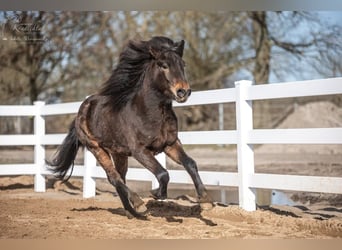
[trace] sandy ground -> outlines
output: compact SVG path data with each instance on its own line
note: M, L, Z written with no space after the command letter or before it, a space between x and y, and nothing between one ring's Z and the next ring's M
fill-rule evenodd
M28 176L19 176L17 177L0 177L0 239L7 239L131 239L141 239L184 238L188 239L205 238L281 238L292 239L299 238L303 239L338 238L342 238L342 207L317 204L309 206L279 206L273 205L260 208L254 212L247 212L241 209L236 205L225 205L217 203L212 210L202 210L190 195L182 195L166 201L156 201L147 197L143 199L148 207L146 220L130 219L126 216L119 199L111 187L104 181L100 181L97 186L97 194L95 198L82 199L82 184L80 179L72 179L66 185L49 178L47 193L33 193L33 178Z

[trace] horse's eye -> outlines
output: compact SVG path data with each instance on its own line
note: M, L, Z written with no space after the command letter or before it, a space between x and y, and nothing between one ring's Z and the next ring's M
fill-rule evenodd
M165 70L169 68L167 64L165 63L161 63L157 65L159 66L159 67Z

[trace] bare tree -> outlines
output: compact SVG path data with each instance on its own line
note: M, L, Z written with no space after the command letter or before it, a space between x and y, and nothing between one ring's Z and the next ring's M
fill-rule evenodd
M0 62L0 80L2 83L2 91L1 102L15 102L21 98L28 97L30 103L38 99L40 94L44 93L53 92L60 87L67 88L74 85L76 80L92 79L96 73L101 73L98 61L94 62L94 55L104 59L100 62L103 69L109 64L112 64L111 58L111 54L108 50L109 46L102 45L104 42L98 34L99 31L110 30L102 12L52 12L24 11L22 12L6 12L2 13L5 21L3 25L3 34L4 38L0 46L0 55L2 59Z
M177 40L183 39L187 42L184 56L187 64L186 70L194 90L208 89L225 87L243 74L257 84L268 83L272 74L284 81L287 74L295 75L303 71L296 68L296 62L307 62L312 73L325 77L341 75L341 33L341 26L332 27L324 26L319 19L311 13L303 12L209 12L183 11L148 11L144 12L130 11L96 12L0 12L0 19L2 23L2 35L10 39L0 41L0 89L0 103L15 103L26 98L31 102L38 98L45 99L49 95L55 95L58 88L63 87L64 91L62 97L64 101L80 100L92 93L108 78L117 61L119 51L127 40L136 37L147 39L155 35L165 35ZM187 115L184 124L208 124L214 120L215 114L210 107L192 107L184 111Z
M330 77L337 76L342 74L340 67L339 59L342 55L342 44L338 41L342 40L341 25L330 25L321 20L316 13L306 12L250 12L249 15L253 23L253 30L255 42L256 53L256 59L253 74L256 83L268 83L270 73L272 72L279 76L285 76L290 74L300 79L307 77L302 74L304 70L309 76L318 75L321 77ZM258 41L263 41L262 46L258 46ZM305 68L300 68L301 65L305 65ZM264 49L258 49L259 47Z

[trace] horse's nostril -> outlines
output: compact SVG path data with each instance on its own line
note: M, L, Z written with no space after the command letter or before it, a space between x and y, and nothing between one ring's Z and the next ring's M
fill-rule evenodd
M187 93L188 97L191 95L191 89L188 89Z
M187 93L188 92L184 89L178 89L177 92L177 96L180 98L186 97L185 96Z

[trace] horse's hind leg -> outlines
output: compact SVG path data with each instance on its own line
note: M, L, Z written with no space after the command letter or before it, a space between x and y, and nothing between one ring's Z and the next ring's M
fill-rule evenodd
M122 180L126 183L126 176L128 168L128 158L129 157L118 154L111 154L112 158L114 162L115 169L117 170L120 175Z
M112 158L112 159L114 162L113 164L115 168L120 175L121 178L126 185L126 176L128 168L128 157L123 155L117 154L111 154ZM146 208L143 201L139 196L138 194L130 190L129 189L130 194L129 198L134 207L138 212L142 213L146 211Z
M136 210L140 210L145 206L141 206L145 203L141 199L136 193L131 191L125 184L125 180L122 178L120 173L116 169L111 157L105 150L98 146L93 145L91 146L88 145L88 149L92 152L99 163L102 166L106 173L109 181L116 189L119 196L125 209L131 214L136 217L141 217L141 213L140 215ZM97 144L96 142L91 144Z
M177 163L183 165L191 177L194 183L200 203L201 203L203 208L211 208L212 206L212 200L209 196L205 187L199 175L197 165L195 161L186 154L179 140L177 140L173 145L166 147L165 152L169 157Z

